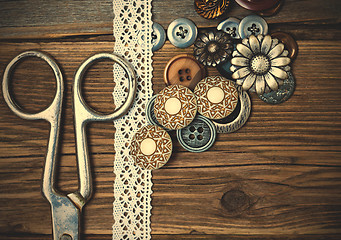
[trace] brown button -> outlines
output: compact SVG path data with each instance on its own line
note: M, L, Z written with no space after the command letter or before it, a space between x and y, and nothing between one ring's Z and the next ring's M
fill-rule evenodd
M293 37L289 34L284 32L276 32L271 34L272 37L275 38L279 39L285 46L289 53L288 58L289 56L292 60L296 58L298 51L298 47L297 43Z
M202 17L208 19L214 19L222 15L226 10L229 5L230 1L228 0L195 0L194 3L196 12Z
M280 1L275 5L272 8L258 12L258 14L264 17L267 17L272 16L278 13L282 6L284 1L282 0Z
M205 67L194 58L194 56L187 54L181 54L172 58L167 64L164 71L164 80L167 86L170 85L182 85L187 87L193 90L198 82L206 76L206 72Z
M246 9L253 11L263 11L274 7L280 0L235 0L240 6Z

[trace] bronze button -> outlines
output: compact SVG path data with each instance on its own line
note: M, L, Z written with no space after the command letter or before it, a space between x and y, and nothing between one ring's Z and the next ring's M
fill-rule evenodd
M229 5L230 1L228 0L194 0L195 9L198 14L202 17L208 19L214 19L222 15L227 9Z
M205 67L194 58L194 56L187 54L180 54L170 59L165 68L164 73L164 80L167 86L172 85L182 85L189 88L193 90L199 81L205 77L206 77L206 72Z
M297 43L293 37L289 34L284 32L276 32L271 34L272 37L275 38L279 39L285 46L289 53L288 58L289 56L292 60L296 58L298 51L298 47Z

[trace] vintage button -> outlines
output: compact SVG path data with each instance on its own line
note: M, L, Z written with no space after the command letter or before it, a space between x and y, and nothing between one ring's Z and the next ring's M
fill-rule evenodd
M240 6L246 9L253 11L261 11L269 9L276 5L281 0L235 0Z
M211 147L215 141L216 137L216 129L213 123L208 119L200 115L196 115L198 116L192 121L190 125L177 131L177 138L181 146L187 150L191 152L201 152L205 151Z
M241 38L245 38L250 36L251 35L260 35L258 34L266 35L268 32L268 25L266 21L261 17L256 15L249 15L242 19L239 25L239 33Z
M149 125L141 128L136 132L132 139L130 149L130 154L133 159L135 163L143 169L148 170L152 170L160 168L167 163L171 155L172 151L172 141L170 136L165 130L158 126Z
M166 38L166 34L164 28L159 24L154 22L153 24L152 41L153 46L152 49L153 52L158 50L162 47L164 43Z
M194 0L195 9L198 14L202 17L206 18L207 19L214 19L222 15L227 9L229 5L230 1L228 0Z
M185 18L179 18L170 23L168 27L167 34L169 41L175 46L179 48L184 48L188 47L193 44L197 36L198 32L197 28L194 23L190 20Z
M157 96L155 100L154 107L154 113L157 120L162 126L166 128L171 130L175 130L180 129L187 126L192 122L196 115L197 111L197 105L196 98L192 91L188 88L181 85L170 85L162 90Z
M233 74L231 70L230 69L231 65L231 61L229 60L220 64L216 67L220 74L224 77L230 79L232 78L232 74Z
M187 54L180 54L170 59L165 68L164 73L164 80L167 85L182 85L194 90L194 89L198 82L206 76L206 70L204 66L195 59L193 55Z
M256 13L259 14L260 16L267 17L272 16L278 13L281 8L283 4L284 0L279 0L275 5L270 8L265 10L259 11Z
M162 126L157 120L154 113L154 106L155 100L157 96L158 95L155 95L151 97L147 103L145 111L146 111L146 116L147 122L151 125L156 125L160 127L162 127Z
M260 99L267 103L272 104L278 104L282 103L287 100L293 95L295 87L295 79L292 73L287 71L288 77L285 81L284 79L283 85L279 86L278 90L276 91L272 91L267 93L261 94L263 95L258 95Z
M237 104L238 100L238 92L234 82L225 78L221 76L213 76L211 77L207 77L200 81L195 88L194 93L197 99L198 108L198 112L204 116L210 119L221 119L226 117L233 112Z
M251 109L251 101L249 96L247 92L242 90L242 88L238 86L237 88L239 95L238 103L234 111L228 116L227 117L220 120L213 120L213 124L216 126L217 132L218 133L229 133L234 132L241 128L246 122L248 119L250 115Z
M240 20L236 18L232 17L230 17L225 20L219 23L217 27L218 30L221 30L228 34L231 38L236 39L240 39L239 30L238 31L239 27Z
M289 34L284 32L276 32L271 34L272 37L275 38L279 39L285 46L289 53L288 58L289 56L292 60L296 58L298 51L298 47L297 43L293 37Z

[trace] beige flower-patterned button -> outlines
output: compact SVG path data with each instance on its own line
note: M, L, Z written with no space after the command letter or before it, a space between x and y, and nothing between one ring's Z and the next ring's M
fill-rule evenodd
M196 95L198 108L198 112L202 115L210 119L221 119L226 117L232 113L236 107L238 102L238 92L234 82L225 78L221 76L210 76L212 77L207 77L200 81L195 88L194 93Z
M181 85L171 85L164 88L157 96L155 100L154 107L154 113L157 120L161 125L168 129L175 130L183 128L187 126L192 122L196 115L197 111L197 105L196 98L192 91L188 88Z
M171 155L172 151L172 141L170 136L165 130L158 126L149 125L139 129L135 134L132 139L130 149L130 153L136 164L142 168L148 170L152 170L160 168L167 163Z

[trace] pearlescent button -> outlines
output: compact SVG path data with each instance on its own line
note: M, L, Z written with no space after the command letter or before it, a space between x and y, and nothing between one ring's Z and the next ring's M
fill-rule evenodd
M166 34L164 29L163 28L160 24L154 22L153 25L152 42L153 45L152 50L153 52L159 50L164 44L166 38Z
M235 0L237 4L246 9L253 11L261 11L269 9L275 6L281 0Z
M231 38L236 39L240 39L239 30L239 26L240 20L236 18L232 17L230 17L225 20L219 23L219 24L217 27L218 30L221 30L228 34Z
M216 137L216 129L213 123L208 119L200 115L196 115L198 116L191 122L191 124L184 128L177 131L177 138L181 146L187 150L191 152L201 152L205 151L211 147L215 141Z
M239 25L239 33L241 38L245 38L251 36L249 35L254 35L256 36L260 34L265 35L268 33L268 25L266 21L261 17L256 15L249 15L242 19Z
M149 125L139 129L135 134L132 139L130 149L130 154L133 159L137 165L144 169L148 170L152 170L160 168L167 163L171 155L172 151L172 142L171 138L167 132L163 129L158 126Z
M242 88L238 86L237 89L238 89L239 97L238 103L234 111L227 117L223 119L217 120L213 120L213 122L217 129L217 133L229 133L234 132L241 128L246 122L250 115L251 109L251 101L249 96L247 92L242 90Z
M198 32L197 28L194 23L190 20L186 18L179 18L170 23L167 30L167 35L170 42L175 46L179 48L184 48L188 47L193 44L197 36Z

